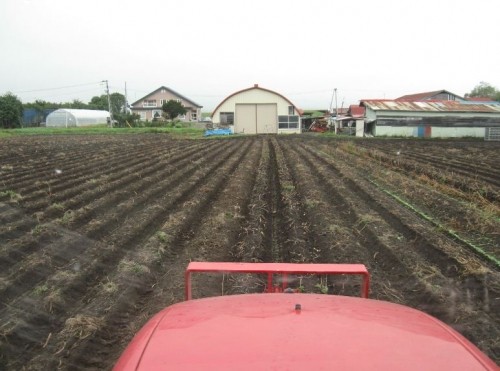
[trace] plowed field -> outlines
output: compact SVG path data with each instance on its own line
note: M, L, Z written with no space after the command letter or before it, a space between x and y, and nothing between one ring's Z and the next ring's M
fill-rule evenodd
M312 136L258 136L203 140L174 140L165 135L41 136L8 138L0 141L0 370L110 369L134 334L151 315L167 305L183 300L183 272L189 261L229 261L365 263L372 277L370 297L408 305L436 316L459 331L496 361L500 362L500 143L465 141L342 140ZM221 283L216 276L196 282L195 296L221 294ZM360 288L348 280L322 283L330 293L356 295ZM224 293L258 290L260 282L235 280L223 281Z

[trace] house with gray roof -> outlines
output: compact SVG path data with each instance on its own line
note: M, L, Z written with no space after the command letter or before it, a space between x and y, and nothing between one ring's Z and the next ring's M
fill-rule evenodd
M143 121L151 121L154 119L162 119L162 108L163 104L170 100L174 100L182 104L186 110L186 114L178 117L182 121L197 121L201 120L201 110L202 106L196 103L190 99L165 86L162 86L133 103L131 109L133 113L138 114Z

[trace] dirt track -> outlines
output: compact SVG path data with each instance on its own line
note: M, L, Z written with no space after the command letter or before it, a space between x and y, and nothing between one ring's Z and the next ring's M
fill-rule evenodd
M110 369L131 337L155 311L183 299L183 272L189 260L216 261L353 262L366 264L372 276L371 297L409 305L435 315L462 333L496 361L500 362L500 184L499 143L445 141L339 140L310 136L258 136L242 138L183 141L161 135L65 136L15 138L0 140L0 369ZM355 295L359 290L347 282L329 284L332 293ZM197 289L196 295L216 294L220 284L215 277L208 280L208 287ZM255 287L241 287L241 282L226 282L226 292L252 291Z

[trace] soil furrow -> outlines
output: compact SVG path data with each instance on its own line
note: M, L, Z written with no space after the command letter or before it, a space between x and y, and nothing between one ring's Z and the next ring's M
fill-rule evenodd
M500 227L499 190L491 181L497 179L499 143L449 140L394 140L341 138L317 135L277 136L239 136L190 141L174 140L166 135L144 135L46 136L2 138L0 150L0 304L0 368L33 370L46 369L110 369L135 332L156 312L166 306L184 300L184 271L190 260L206 261L364 263L372 276L371 297L412 306L439 317L474 342L497 362L500 358L500 273L496 267L481 260L447 233L449 229L493 254L497 254ZM264 291L266 283L262 276L211 275L194 277L193 293L195 297ZM290 277L294 288L308 292L359 296L361 281L352 277Z
M235 171L239 168L250 147L250 143L248 143L239 149L239 155L235 154L226 160L224 166L219 167L217 173L223 176L213 176L208 182L214 184L199 185L200 198L196 205L187 212L180 210L174 210L186 215L174 235L172 247L179 254L183 256L187 253L191 256L197 253L191 245L197 242L186 236L197 236L202 233L206 218L210 218L206 211L213 209L218 200L224 196L227 184L234 176ZM152 275L159 276L166 274L160 265L146 258L150 262L143 262L149 274L145 278L145 282L141 282L140 278L136 279L133 285L126 289L127 295L120 294L120 299L113 307L108 308L109 313L103 325L96 334L97 339L109 338L111 329L116 329L117 323L117 318L121 318L126 312L128 316L141 309L135 305L131 298L141 301L145 300L141 296L151 296L153 290L147 289L147 282L152 282ZM102 345L92 341L81 341L77 346L70 344L66 345L72 352L64 352L68 357L67 363L71 366L75 365L91 367L96 367L95 361L88 354L94 354L102 349ZM86 310L78 310L78 314L83 312L87 315L99 308L100 304L94 302L93 307L85 304ZM92 302L98 293L90 294ZM56 342L53 350L61 346ZM141 254L135 254L140 260ZM81 303L87 303L84 298ZM49 366L56 366L55 363ZM186 244L190 246L182 246Z

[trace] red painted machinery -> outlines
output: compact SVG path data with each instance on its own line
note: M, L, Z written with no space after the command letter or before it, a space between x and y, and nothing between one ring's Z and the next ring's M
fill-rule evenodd
M326 121L324 120L314 120L309 128L309 131L323 133L328 131L328 126Z
M368 299L370 277L364 265L356 264L223 263L191 262L186 271L186 301L166 308L153 317L134 338L115 365L116 370L329 370L498 370L496 364L465 338L444 323L420 311L388 302ZM206 272L263 274L267 279L265 294L241 294L192 300L192 275ZM361 298L333 295L296 293L288 286L289 276L306 275L361 275Z

